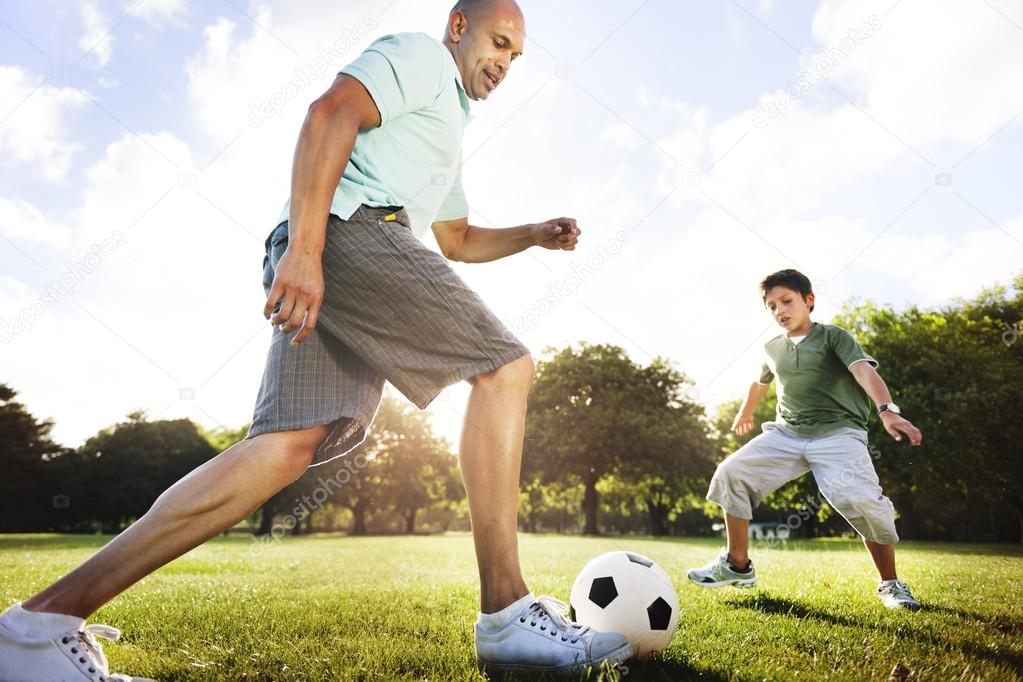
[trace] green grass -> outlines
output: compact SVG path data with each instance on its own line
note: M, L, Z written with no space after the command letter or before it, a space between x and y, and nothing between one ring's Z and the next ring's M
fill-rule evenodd
M475 667L471 627L477 606L477 584L471 538L463 534L429 537L314 537L287 539L253 556L248 537L217 538L165 567L107 605L92 619L124 630L122 640L105 646L115 670L167 680L260 679L424 680L429 679L486 679ZM900 573L926 607L920 614L886 611L873 594L875 579L866 551L854 540L791 541L787 548L754 553L762 586L752 591L702 590L685 581L686 568L704 563L716 553L719 541L522 535L520 544L526 578L534 592L566 599L576 572L594 555L616 549L631 549L651 556L674 577L682 605L679 631L659 661L629 665L625 680L885 679L898 662L913 672L909 679L947 680L958 679L1023 680L1023 547L905 543L899 547ZM84 560L108 538L91 536L0 535L0 605L23 599Z

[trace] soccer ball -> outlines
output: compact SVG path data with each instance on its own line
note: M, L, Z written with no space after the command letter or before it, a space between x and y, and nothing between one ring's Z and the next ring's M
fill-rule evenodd
M598 556L586 564L575 581L570 597L571 619L601 632L616 632L625 636L638 658L643 659L666 648L670 642L678 625L679 613L678 595L667 573L647 557L633 552L615 551Z

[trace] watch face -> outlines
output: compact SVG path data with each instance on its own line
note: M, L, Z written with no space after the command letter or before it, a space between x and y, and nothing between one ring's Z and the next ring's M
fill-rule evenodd
M901 410L900 410L899 406L894 403L889 403L884 406L884 411L888 411L892 412L896 414L901 414Z

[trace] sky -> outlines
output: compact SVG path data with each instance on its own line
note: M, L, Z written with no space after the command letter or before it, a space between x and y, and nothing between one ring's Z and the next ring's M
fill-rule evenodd
M818 2L624 0L522 0L528 33L524 54L489 101L476 103L465 140L463 173L473 224L500 228L569 215L584 232L575 253L533 249L496 263L453 266L542 361L548 349L582 341L620 345L639 363L667 356L695 382L690 396L712 407L743 394L760 367L760 345L778 332L762 306L757 287L764 274L789 266L808 273L818 295L816 320L828 322L848 301L934 308L1023 272L1023 199L1017 167L1023 144L1023 6L1009 0L822 0ZM241 426L250 420L272 330L262 316L262 245L288 195L292 153L307 106L376 36L417 30L441 38L450 4L432 0L371 0L283 2L156 0L17 3L0 0L0 376L38 418L54 420L54 438L71 447L140 408L156 419L187 417L208 428ZM437 432L456 443L469 387L464 383L447 389L429 409Z

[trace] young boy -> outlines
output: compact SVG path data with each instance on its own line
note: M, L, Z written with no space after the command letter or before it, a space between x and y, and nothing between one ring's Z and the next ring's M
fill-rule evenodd
M891 501L884 496L867 449L867 424L873 400L886 431L898 442L905 436L914 447L921 442L921 431L902 417L876 367L878 362L865 353L849 332L834 326L812 322L814 295L808 277L791 268L767 276L760 285L764 303L785 332L765 344L765 362L758 381L752 384L731 429L740 436L752 432L754 410L767 393L772 380L777 378L777 421L763 423L762 433L719 464L706 497L722 506L725 515L728 548L705 567L688 571L689 580L702 587L754 587L758 581L748 554L748 533L752 511L762 499L786 483L812 471L825 498L863 538L881 578L877 593L887 608L918 610L920 605L896 575L894 545L898 540Z

